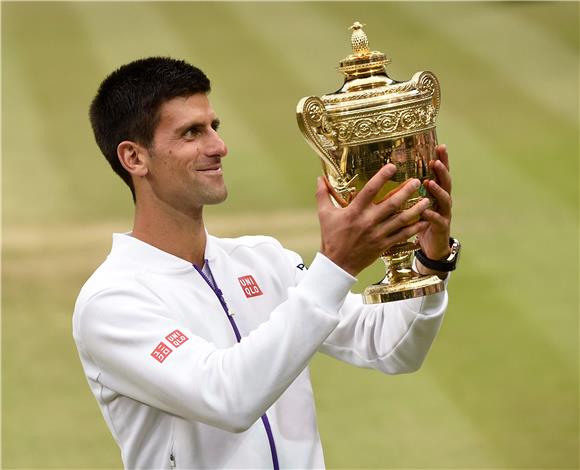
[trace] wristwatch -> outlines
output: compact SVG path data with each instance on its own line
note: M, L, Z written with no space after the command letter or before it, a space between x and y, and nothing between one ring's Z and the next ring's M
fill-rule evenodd
M429 259L421 249L415 252L415 256L422 265L429 269L440 272L449 272L455 270L459 258L461 247L461 243L456 238L450 238L449 243L451 250L450 256L443 260L435 260Z

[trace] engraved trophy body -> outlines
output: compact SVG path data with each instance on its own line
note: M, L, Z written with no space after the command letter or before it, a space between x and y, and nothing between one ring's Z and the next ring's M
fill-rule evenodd
M367 38L360 23L354 22L351 40L353 53L341 61L338 70L345 75L344 85L336 92L318 97L312 96L301 99L297 106L298 125L308 143L321 158L324 174L332 188L334 203L344 207L350 202L374 174L385 164L392 163L398 168L395 175L378 194L376 200L380 200L409 178L417 178L422 181L433 178L429 163L437 158L435 148L437 144L435 121L440 107L440 90L437 78L430 72L416 72L409 81L398 82L388 77L384 66L390 62L382 52L370 51ZM365 303L382 303L427 295L443 290L443 282L436 276L422 276L412 270L413 252L419 248L413 240L392 247L382 255L386 268L386 276L382 281L365 289L362 297ZM423 184L401 209L406 209L428 195Z

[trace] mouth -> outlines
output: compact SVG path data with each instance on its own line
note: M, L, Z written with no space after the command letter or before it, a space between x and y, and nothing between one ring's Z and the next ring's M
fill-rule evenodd
M205 168L200 168L195 171L197 171L203 173L207 175L221 175L223 174L223 170L220 164L215 166L213 166Z

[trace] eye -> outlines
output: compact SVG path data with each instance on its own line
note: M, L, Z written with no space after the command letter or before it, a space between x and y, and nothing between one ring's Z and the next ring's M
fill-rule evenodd
M213 121L211 127L212 127L214 131L218 131L218 130L220 127L221 122L217 119Z
M200 134L200 130L199 127L195 126L193 126L185 131L183 135L185 139L190 139L194 138Z

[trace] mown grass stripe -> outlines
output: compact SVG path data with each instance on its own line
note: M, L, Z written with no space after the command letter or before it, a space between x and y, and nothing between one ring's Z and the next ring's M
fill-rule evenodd
M47 107L39 95L38 70L33 67L32 50L26 49L18 54L14 53L18 48L18 41L13 35L21 28L26 30L27 17L21 11L21 6L13 4L9 6L3 5L3 22L7 30L3 39L3 110L3 220L9 222L13 220L31 220L38 211L66 199L66 176L59 168L58 162L54 163L54 154L47 143L50 139L50 132L46 125Z
M562 359L560 352L542 329L531 327L527 318L530 312L518 304L518 296L497 287L502 278L478 270L470 260L464 260L463 273L458 272L450 286L450 307L442 330L429 359L429 370L447 391L451 399L456 402L486 434L497 450L510 463L507 468L576 468L578 454L578 404L577 400L578 382L577 367ZM563 326L572 330L564 332L570 340L577 329L570 321ZM544 327L551 327L551 312L546 309Z
M509 461L495 448L492 440L454 398L432 375L438 373L433 368L433 360L429 358L421 371L412 375L386 376L367 370L355 369L326 356L318 355L312 365L312 377L317 400L317 409L328 468L473 468L508 468ZM354 428L351 423L360 421L361 403L364 403L364 426ZM344 378L348 376L349 386L344 386Z
M276 85L274 81L267 86L263 86L265 69L257 66L256 61L261 52L252 42L231 11L229 2L218 5L199 4L177 5L162 9L163 13L173 24L182 41L194 44L191 60L207 72L213 84L211 100L222 121L221 133L229 148L229 155L224 161L228 184L232 189L232 196L224 206L217 208L218 213L233 212L257 206L269 207L280 206L291 206L300 192L300 187L290 175L292 166L288 156L286 141L277 134L272 134L272 127L277 130L287 129L280 124L281 116L286 112L278 108L269 110L270 95ZM255 181L259 182L260 192L247 189ZM200 26L192 31L190 18L194 17ZM264 198L263 194L273 194L275 198ZM207 44L200 42L200 38L208 38ZM244 188L236 193L235 188ZM221 21L215 22L217 16Z
M575 222L577 218L573 209L563 206L555 195L556 189L538 187L527 179L519 177L520 171L507 159L503 159L487 145L485 139L458 118L451 124L476 151L470 155L477 161L487 161L477 171L477 178L456 179L456 193L462 194L455 206L455 228L465 239L465 255L469 256L477 270L485 272L489 278L495 278L499 289L507 295L516 297L518 303L527 314L524 319L545 335L556 350L560 351L562 360L572 366L578 345L577 341L568 340L563 341L561 325L573 322L577 311L577 296L578 276L572 261L577 250L578 231ZM550 322L546 324L546 315L550 316Z
M528 96L514 80L504 80L502 71L503 63L500 57L491 65L470 52L470 45L478 36L489 31L484 23L473 25L473 33L466 33L462 40L451 37L448 29L461 28L460 24L474 16L484 6L476 4L438 4L414 4L411 11L422 10L419 19L398 14L399 10L408 11L399 4L393 4L392 12L401 24L393 33L394 37L399 31L403 36L406 30L419 27L425 36L418 36L414 42L399 45L399 60L405 61L428 61L440 78L442 89L442 107L438 122L438 133L441 141L448 142L452 153L457 141L464 140L460 131L448 122L462 121L476 127L486 142L493 142L492 153L518 166L522 177L532 180L539 188L551 187L560 199L559 204L575 208L578 198L578 187L574 178L561 177L563 167L572 174L578 173L578 131L575 123ZM578 69L572 61L555 65L550 73L560 76L565 87L546 89L540 79L536 83L551 99L572 103L576 102ZM501 50L513 51L513 66L522 74L536 63L535 57L518 52L519 43L512 47L508 31L502 29L494 33L507 42ZM475 148L468 144L469 151L451 156L455 160L461 159L470 164L473 171L464 176L474 179L478 167L487 163L487 156L476 160L472 155ZM456 180L463 179L464 175L457 175ZM400 53L407 50L408 54Z
M460 48L473 55L485 66L498 72L502 81L514 88L518 88L539 106L559 115L569 121L571 125L577 125L578 121L578 56L576 51L570 49L530 21L517 14L517 10L506 8L498 9L495 5L488 3L473 4L469 6L471 14L466 15L464 9L448 5L446 7L436 4L427 9L420 3L405 6L416 21L420 22L422 27L432 30L436 28L439 33L446 36ZM562 66L577 70L575 76L560 73ZM574 15L574 5L564 5L570 12ZM566 90L569 95L562 95L561 90ZM443 15L447 26L442 26ZM561 4L555 8L563 8Z

